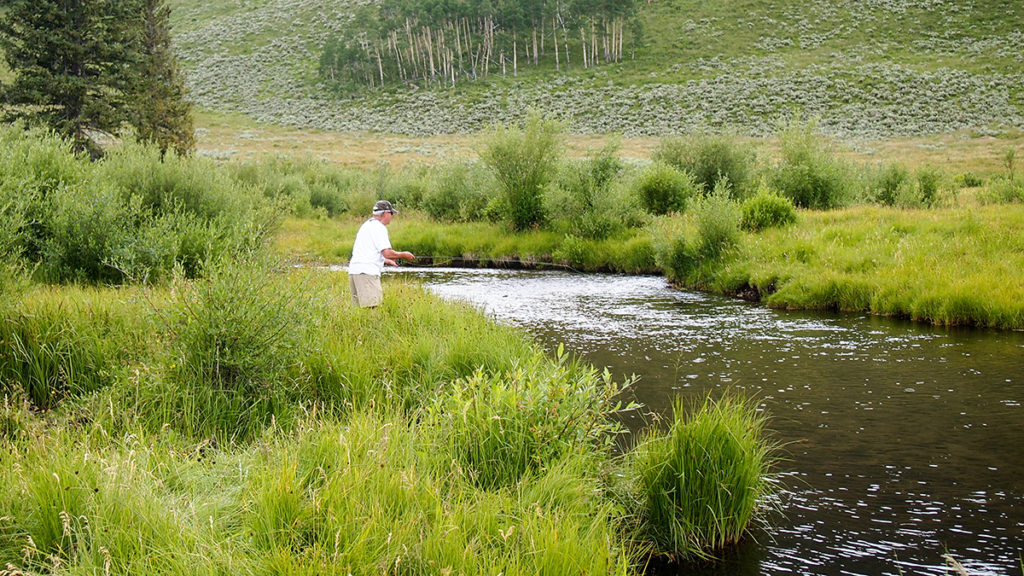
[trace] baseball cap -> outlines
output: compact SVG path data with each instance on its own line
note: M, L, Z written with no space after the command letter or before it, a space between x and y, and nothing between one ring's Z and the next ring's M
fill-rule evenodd
M373 208L373 212L378 213L389 212L393 214L397 213L390 201L380 200L375 203Z

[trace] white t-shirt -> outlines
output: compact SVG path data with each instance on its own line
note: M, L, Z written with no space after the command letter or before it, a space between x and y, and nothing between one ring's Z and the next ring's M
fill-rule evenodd
M364 274L380 276L384 266L384 257L381 251L392 248L386 226L375 218L371 218L361 226L356 236L348 269L349 274Z

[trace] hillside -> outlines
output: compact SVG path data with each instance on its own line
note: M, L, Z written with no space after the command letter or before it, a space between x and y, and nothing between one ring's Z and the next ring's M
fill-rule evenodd
M316 66L325 41L349 20L354 10L375 0L171 0L177 49L188 74L192 97L203 109L239 113L269 123L346 132L365 131L418 135L471 133L491 123L519 118L531 106L565 120L569 130L579 134L621 133L627 136L658 135L704 129L727 130L755 136L774 132L780 121L797 114L818 118L822 130L846 138L887 138L969 130L985 135L1024 125L1024 4L992 0L736 0L712 3L695 0L654 0L642 4L643 44L627 41L625 62L560 72L544 66L445 89L387 88L340 96L320 84Z

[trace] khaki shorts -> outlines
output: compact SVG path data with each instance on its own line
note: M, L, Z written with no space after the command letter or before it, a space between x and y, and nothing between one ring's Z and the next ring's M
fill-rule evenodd
M380 277L366 274L355 274L349 276L353 303L357 306L362 307L372 307L379 306L382 302L383 298Z

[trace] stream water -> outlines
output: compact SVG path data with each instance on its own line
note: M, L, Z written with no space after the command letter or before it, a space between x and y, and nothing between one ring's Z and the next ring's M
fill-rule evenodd
M1021 574L1024 528L1024 333L935 327L868 316L780 311L733 299L671 289L662 278L542 272L402 268L399 274L418 276L426 287L445 298L471 302L502 322L523 326L548 348L559 345L620 376L634 374L639 378L631 393L651 411L668 415L674 397L699 399L731 388L758 397L770 416L775 439L786 444L780 472L782 511L722 560L705 567L659 568L659 573L734 575L950 575L942 555L949 553L972 575Z

